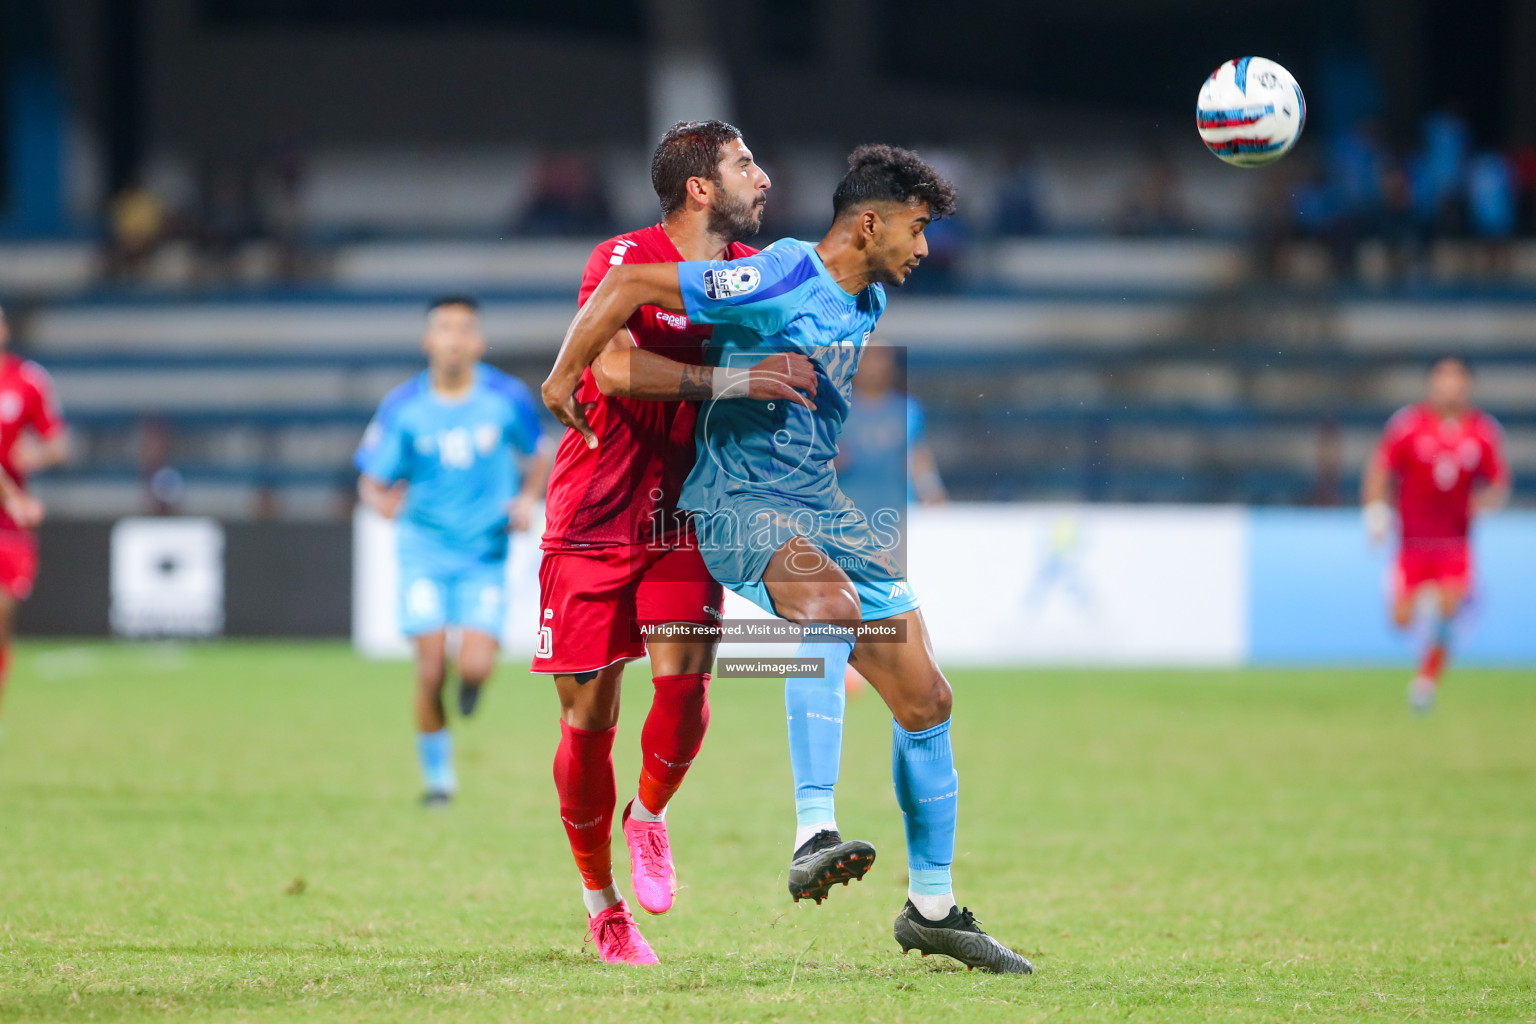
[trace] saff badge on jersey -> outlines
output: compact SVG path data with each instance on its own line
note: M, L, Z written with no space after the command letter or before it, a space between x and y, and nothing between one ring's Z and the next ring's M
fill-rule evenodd
M704 290L707 297L713 300L727 299L750 294L761 284L761 273L757 268L749 266L718 268L703 271Z

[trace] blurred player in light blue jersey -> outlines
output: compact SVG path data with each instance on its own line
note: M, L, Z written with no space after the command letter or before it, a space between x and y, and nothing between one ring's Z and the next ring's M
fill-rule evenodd
M447 673L447 628L457 625L461 635L457 658L460 714L471 715L491 671L506 610L505 578L510 532L527 530L547 479L551 456L531 394L522 382L480 361L486 349L475 299L448 295L430 304L423 343L430 367L389 393L381 404L355 456L361 500L383 516L397 520L401 629L415 643L417 658L416 714L418 754L425 785L424 804L437 807L450 801L457 785L442 695Z
M822 900L834 884L862 877L876 855L868 842L842 841L833 816L833 792L839 769L845 696L844 673L851 657L894 714L892 772L906 827L910 898L896 918L895 936L902 948L949 955L975 968L1027 974L1029 962L982 932L969 911L954 904L951 878L959 786L949 736L952 690L933 659L916 598L891 552L900 545L887 524L863 516L838 487L834 463L861 353L886 303L885 285L902 285L927 252L925 228L954 210L954 188L911 151L876 144L857 148L833 197L834 221L820 243L783 239L759 254L730 261L620 266L610 272L572 324L562 349L592 359L641 304L687 313L690 323L715 325L709 351L716 398L731 395L746 371L774 352L809 356L818 376L814 402L736 400L706 402L697 422L698 457L678 504L692 512L705 564L719 581L771 612L806 627L800 657L822 659L820 677L788 680L786 693L798 826L788 883L792 897ZM569 427L579 422L580 407L562 379L544 383L545 404Z
M839 488L868 519L884 522L898 521L899 544L895 552L898 564L906 566L907 511L913 501L932 506L947 501L947 495L925 435L925 414L920 402L905 392L905 352L873 341L864 350L854 382L849 414L839 439L839 453L835 461ZM850 667L847 674L850 695L865 682L857 670Z
M905 373L896 349L874 343L865 348L854 383L849 416L839 440L839 454L835 463L839 487L868 518L878 510L917 501L928 506L945 502L947 496L925 436L925 413L919 402L906 393L900 382Z

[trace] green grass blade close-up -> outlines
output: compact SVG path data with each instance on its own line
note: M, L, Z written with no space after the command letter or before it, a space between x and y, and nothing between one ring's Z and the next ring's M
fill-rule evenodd
M473 721L454 720L461 794L445 811L419 808L407 664L366 662L337 644L73 645L29 643L17 648L0 739L0 1021L717 1021L1144 1020L1536 1020L1536 673L1452 668L1433 715L1407 712L1403 670L956 670L953 742L962 783L955 893L988 931L1035 962L1034 976L989 977L936 958L901 957L890 930L907 888L901 819L890 782L890 718L871 691L850 700L837 808L844 836L871 840L880 853L873 871L820 906L791 903L784 886L794 824L781 683L770 680L716 680L710 736L667 816L682 889L671 914L639 922L663 962L653 969L603 966L585 942L585 912L550 779L558 710L551 682L514 663L500 667ZM630 670L615 755L621 803L633 794L650 685L643 663ZM617 845L615 871L628 895L627 856Z

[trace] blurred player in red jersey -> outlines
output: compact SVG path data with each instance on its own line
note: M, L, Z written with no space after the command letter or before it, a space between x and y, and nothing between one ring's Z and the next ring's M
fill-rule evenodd
M43 503L26 492L27 477L33 473L64 462L68 457L68 434L53 392L52 381L41 367L8 351L10 336L4 313L0 311L0 402L0 697L3 693L9 665L11 625L17 603L26 599L32 591L37 569L37 545L33 531L45 517Z
M563 434L548 483L548 525L542 542L540 626L532 672L554 674L561 705L561 737L553 766L560 811L582 879L591 937L604 961L653 964L657 960L612 881L610 828L617 801L612 752L624 664L650 653L655 695L641 737L643 764L637 795L625 808L623 823L636 899L651 914L670 910L677 885L663 813L700 748L708 720L707 692L723 593L700 559L687 515L677 512L678 493L694 463L697 404L731 386L701 362L710 327L693 327L685 316L648 306L637 311L590 368L557 363L551 377L581 382L561 393L578 428ZM757 251L742 243L759 229L769 181L733 126L717 121L678 123L662 137L653 155L652 182L662 206L662 223L607 240L595 249L585 269L578 301L584 303L612 267L632 263L735 259ZM733 396L807 402L796 388L814 393L815 375L808 359L794 355L768 358L750 371L745 390L734 380ZM684 623L704 637L645 640L642 625Z
M1472 577L1468 535L1474 513L1496 510L1507 500L1511 484L1502 451L1502 430L1494 419L1470 404L1471 378L1465 363L1455 357L1438 360L1429 374L1427 401L1400 409L1390 420L1364 475L1362 494L1366 524L1373 543L1383 543L1392 526L1391 483L1396 480L1396 506L1400 543L1394 578L1391 615L1399 628L1410 625L1420 593L1433 596L1434 619L1430 644L1410 685L1409 702L1416 711L1430 710L1447 656L1452 624L1469 591Z

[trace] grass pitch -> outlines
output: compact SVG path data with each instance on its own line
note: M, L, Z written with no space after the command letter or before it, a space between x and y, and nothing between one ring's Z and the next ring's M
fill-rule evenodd
M900 821L889 783L889 720L873 693L852 702L839 802L844 832L873 840L882 854L870 877L819 906L790 904L783 885L793 823L780 687L769 681L717 682L711 736L669 816L683 887L673 913L641 924L665 963L654 969L605 968L582 943L585 921L549 778L557 709L550 684L514 666L501 669L476 721L456 727L463 794L446 814L419 810L404 665L363 663L341 646L76 647L25 645L17 657L0 746L0 1020L413 1021L747 1021L1536 1019L1536 673L1453 671L1437 713L1415 720L1403 709L1404 672L957 672L955 743L962 782L957 891L990 931L1034 960L1036 976L996 978L898 954L889 932L905 890ZM648 683L633 671L617 750L622 800L631 794Z

